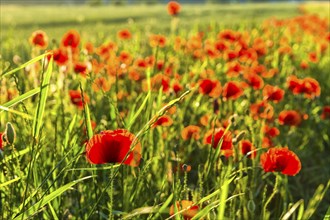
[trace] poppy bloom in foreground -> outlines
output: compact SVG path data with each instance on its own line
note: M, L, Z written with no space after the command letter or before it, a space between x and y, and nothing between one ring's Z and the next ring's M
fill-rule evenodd
M280 172L283 174L291 176L298 174L301 168L301 163L297 155L286 147L282 147L280 148L271 148L266 152L261 155L260 160L262 166L265 172Z
M174 1L170 1L167 5L167 10L169 15L175 16L176 15L180 12L181 8L181 6L178 2Z
M191 201L187 200L183 200L179 202L176 202L176 204L178 212L182 211L180 210L186 210L180 213L183 217L184 220L188 220L192 218L198 213L199 209L200 208L196 205L192 205L195 204ZM174 205L173 204L170 208L170 212L169 213L170 215L174 215L175 213Z
M48 37L44 31L39 30L34 32L33 32L29 40L31 44L35 46L41 48L39 49L43 49L47 48L48 44Z
M284 110L282 111L281 111L278 118L279 122L279 124L283 125L298 126L301 122L301 116L297 111L293 110Z
M94 135L88 142L86 146L86 156L89 162L95 164L116 163L120 163L122 162L127 165L134 166L138 166L140 162L141 156L141 146L139 141L133 146L131 146L135 136L128 131L123 129L118 129L113 131L109 130L104 131L99 134ZM134 149L129 153L131 147ZM127 159L125 158L128 153Z

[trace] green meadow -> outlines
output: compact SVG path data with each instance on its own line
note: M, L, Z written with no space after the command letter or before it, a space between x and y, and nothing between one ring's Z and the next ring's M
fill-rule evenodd
M310 2L302 4L293 3L221 4L182 4L178 14L170 15L165 4L112 6L65 5L59 6L27 5L0 5L1 40L0 53L0 219L217 219L221 220L238 219L325 219L330 219L330 75L330 48L329 3ZM119 34L124 29L126 35Z

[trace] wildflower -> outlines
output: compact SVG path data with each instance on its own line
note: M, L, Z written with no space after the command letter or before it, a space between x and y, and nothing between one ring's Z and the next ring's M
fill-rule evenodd
M248 74L244 74L244 78L246 79L248 84L255 90L258 90L262 88L264 84L264 82L262 78L258 75L254 73L246 73Z
M162 115L164 116L159 117L155 123L153 123L152 127L161 126L166 126L166 127L171 125L173 124L173 120L167 115Z
M138 166L140 162L141 156L141 146L139 141L133 146L131 146L135 137L135 136L128 131L123 129L118 129L113 131L109 130L104 131L99 134L94 135L88 142L86 146L86 155L89 162L93 164L116 163L120 163L122 162L127 165L134 166ZM132 147L132 151L130 152L131 147ZM128 155L126 159L127 153Z
M285 92L281 89L276 86L268 85L266 85L263 89L263 94L264 100L270 100L275 102L276 103L282 100Z
M48 44L48 37L46 33L43 31L39 30L34 32L33 32L29 40L31 44L41 49L43 49L47 48Z
M169 15L174 16L178 15L181 9L181 5L178 2L174 1L170 1L167 5L167 10Z
M176 205L179 212L182 210L186 210L180 213L183 217L184 220L189 220L193 218L198 212L200 208L191 201L187 200L183 200L179 202L177 200ZM173 204L170 208L169 214L172 215L176 214L175 213L174 205Z
M252 143L248 140L244 140L240 141L240 150L243 155L248 155L246 154L250 153L247 157L252 159L256 157L256 153L255 148ZM254 151L251 153L249 152Z
M83 102L82 97L80 91L76 90L70 90L69 93L70 98L72 103L78 107L78 109L83 109ZM86 93L85 95L84 93L84 100L85 102L89 102L89 98Z
M161 48L165 46L166 42L166 37L162 35L151 35L149 41L150 41L150 45L153 47L161 47Z
M250 108L251 114L253 118L253 119L257 120L259 118L267 119L269 120L273 117L274 113L273 107L266 101L259 101L259 102L251 104Z
M213 141L213 145L211 146L215 149L217 148L220 141L223 137L223 140L221 146L221 150L231 150L232 148L232 135L230 131L227 131L225 134L225 130L224 128L220 128L213 131L213 129L207 132L204 137L204 143L207 144L212 144L212 139Z
M267 136L272 138L278 136L280 133L279 129L275 127L271 127L266 124L265 124L262 129L263 133Z
M113 82L110 81L103 77L100 77L95 79L93 84L92 85L93 90L96 92L97 92L101 89L105 92L109 91ZM114 79L113 80L114 82Z
M330 119L330 106L324 106L323 109L321 116L321 119Z
M66 52L62 49L60 48L53 51L53 58L57 65L62 66L60 65L64 65L66 64L68 60L68 56Z
M199 135L200 129L200 127L194 125L190 125L186 127L181 131L181 136L184 140L193 139L198 140L200 137L200 133Z
M293 110L284 110L282 111L281 111L278 118L279 122L279 124L283 125L298 126L301 122L301 116L297 111Z
M239 83L234 81L228 81L224 86L222 94L226 101L228 99L232 99L234 100L240 97L243 93L243 91Z
M75 62L74 65L74 69L75 73L81 74L81 75L85 76L87 72L87 65L85 63L79 62Z
M80 36L78 32L74 30L71 30L64 34L63 38L62 36L62 41L61 41L63 46L65 47L69 47L73 49L77 48L80 42Z
M216 98L220 96L221 94L221 84L218 80L204 79L199 82L199 92L202 94L207 95L211 97Z
M270 148L267 152L262 154L260 158L260 161L263 168L265 172L280 172L285 175L294 176L299 173L299 172L301 168L301 163L297 155L286 147L281 147L279 148Z
M119 39L126 40L130 39L132 36L129 30L125 29L119 31L118 32L117 34Z

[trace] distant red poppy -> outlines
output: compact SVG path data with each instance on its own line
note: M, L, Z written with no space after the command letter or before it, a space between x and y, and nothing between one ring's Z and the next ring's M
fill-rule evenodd
M262 142L262 146L261 144L262 148L268 148L273 147L273 143L271 139L271 138L265 136L264 138L263 136Z
M198 140L200 137L199 131L200 133L200 127L195 125L190 125L186 127L181 131L181 137L185 140L193 139Z
M284 125L294 126L298 126L301 122L302 119L300 114L297 111L293 110L284 110L280 112L278 119L279 120L279 124Z
M47 34L43 31L42 30L38 30L38 31L33 32L29 40L31 44L41 49L43 49L47 48L48 44L48 38Z
M266 85L263 89L263 94L264 100L268 100L273 101L276 103L282 100L284 96L285 92L285 91L276 86L268 85Z
M74 30L69 30L67 33L66 32L62 38L62 45L65 47L69 47L74 49L77 48L80 42L80 36L78 32Z
M164 116L159 117L156 122L152 125L152 127L161 126L167 126L165 127L169 126L173 124L173 120L167 115L162 115Z
M205 135L204 138L204 143L207 144L212 144L212 140L213 138L213 143L212 147L215 149L218 145L222 137L223 137L223 141L221 146L221 150L231 150L233 145L232 144L232 133L229 131L227 131L224 135L225 130L224 128L220 128L213 131L213 129L208 131ZM213 134L214 132L214 136Z
M274 113L274 111L273 106L266 101L259 101L259 102L251 104L250 107L251 114L253 118L253 119L257 120L259 118L267 119L271 119L273 117Z
M202 94L207 95L211 97L216 98L220 96L221 94L221 85L220 81L216 80L206 79L204 79L199 82L199 92Z
M170 1L167 5L167 10L169 15L174 16L178 15L181 9L181 5L178 2L174 1Z
M232 81L228 81L224 86L222 94L225 99L232 99L234 100L240 97L243 93L243 91L241 87L239 82Z
M128 29L124 29L119 31L118 32L117 34L120 39L127 40L131 38L132 36L129 30Z
M141 147L140 142L137 142L135 146L131 146L135 136L128 131L123 129L119 129L114 131L108 130L104 131L99 134L94 135L88 142L86 146L86 155L89 162L93 164L118 163L122 162L127 165L134 166L138 166L140 162L141 156ZM134 149L129 153L131 147ZM129 154L125 160L125 158L128 153Z
M75 62L74 65L74 69L75 73L81 74L81 75L85 76L87 72L87 67L86 63L80 62Z
M301 168L301 163L297 155L286 147L283 147L279 148L270 148L267 152L262 154L260 158L260 161L263 168L265 172L280 172L285 175L294 176L300 172Z
M53 58L57 65L62 66L60 65L64 65L66 64L68 60L68 56L65 50L64 50L60 48L53 51Z
M324 106L323 109L321 116L321 119L330 119L330 106Z
M177 200L176 205L179 212L182 210L186 210L180 213L182 216L184 220L189 220L193 218L198 212L199 211L199 207L196 205L194 205L194 202L186 200L183 200L179 202ZM175 213L175 209L173 204L170 208L169 214L172 215L176 214Z
M287 78L287 83L289 90L290 90L294 93L292 94L304 94L306 98L313 98L319 96L320 96L321 90L318 81L310 77L309 77L302 79L298 79L296 76L292 75Z
M72 103L78 107L79 109L83 109L83 102L81 94L82 93L78 90L70 90L69 92L70 98ZM89 102L89 98L87 94L84 94L84 99L86 103Z
M183 87L178 81L174 81L172 84L172 88L175 93L178 94L181 90L182 92Z
M244 78L246 79L248 84L255 90L258 90L262 88L264 84L264 82L262 78L258 75L254 73L246 73L248 74L244 74Z
M263 133L267 136L272 138L278 136L280 133L279 129L275 127L271 127L266 124L265 124L262 129Z
M309 65L307 61L303 60L302 60L300 64L300 68L303 69L308 69L309 67Z
M161 47L161 48L165 46L166 42L166 37L162 35L151 35L149 39L150 43L151 46L154 47Z
M255 148L252 143L248 140L242 140L240 143L240 148L241 152L243 155L247 155L249 152L253 151L253 152L249 154L248 158L251 158L252 159L256 157L256 153Z

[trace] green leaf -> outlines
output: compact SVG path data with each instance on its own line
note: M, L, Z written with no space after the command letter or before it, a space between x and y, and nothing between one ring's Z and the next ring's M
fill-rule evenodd
M0 77L0 79L4 78L4 77L12 74L24 68L29 65L38 61L42 59L48 55L52 53L46 53L41 55L37 57L36 57L16 68L12 70L2 74Z
M53 68L53 57L51 57L51 58L44 76L44 78L41 84L40 91L40 97L39 104L38 104L34 120L33 127L33 135L36 139L38 137L39 133L43 120L42 120L45 108L47 96L49 88L49 86L51 75Z
M130 128L133 124L137 118L141 113L142 111L145 107L148 100L151 94L150 89L148 93L147 94L147 95L139 108L132 118L128 124L127 129L129 130Z
M40 87L36 88L17 97L1 105L8 108L9 108L26 99L34 95L39 93L40 92L40 88L38 88Z
M71 182L59 188L53 192L49 194L37 202L29 208L23 213L21 213L17 216L13 216L13 219L22 219L23 215L29 217L37 213L43 207L53 200L61 195L68 190L73 186L78 183L87 179L89 179L93 177L94 176L88 176Z

